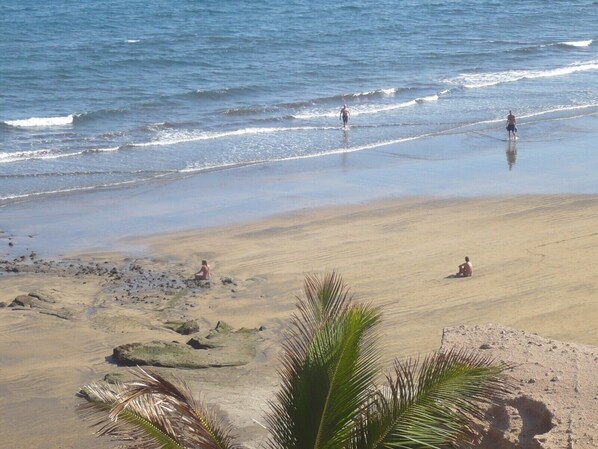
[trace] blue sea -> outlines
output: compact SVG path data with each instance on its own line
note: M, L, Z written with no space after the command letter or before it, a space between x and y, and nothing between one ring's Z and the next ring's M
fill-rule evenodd
M594 0L523 0L511 3L491 0L401 0L324 2L311 0L217 1L116 0L82 1L3 0L0 6L0 204L87 190L123 188L166 178L201 176L216 170L229 171L242 166L396 147L432 136L465 133L479 136L478 145L461 149L463 158L494 139L506 139L505 120L510 109L517 116L522 139L549 139L554 126L566 126L568 118L598 114L598 2ZM405 157L435 160L442 147L416 146ZM338 112L345 102L352 111L348 129L342 130ZM544 131L525 137L525 127Z

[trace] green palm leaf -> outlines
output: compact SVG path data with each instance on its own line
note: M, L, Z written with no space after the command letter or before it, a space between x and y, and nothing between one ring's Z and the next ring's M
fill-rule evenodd
M427 358L420 364L415 360L396 362L394 376L389 376L386 391L381 391L371 403L354 445L357 449L379 449L384 448L403 449L426 448L469 447L479 432L484 416L484 404L491 404L506 391L507 386L501 375L508 366L494 365L492 360L471 352L461 351L450 351L445 353L437 353Z
M346 446L352 437L354 421L361 412L362 406L371 393L371 386L378 369L378 355L375 349L376 335L371 331L380 318L376 310L363 306L353 306L340 277L333 273L321 279L311 277L307 279L305 288L306 300L299 303L300 317L294 317L292 330L284 348L281 391L277 395L278 403L272 404L273 412L268 421L272 434L271 446L286 449L326 449Z

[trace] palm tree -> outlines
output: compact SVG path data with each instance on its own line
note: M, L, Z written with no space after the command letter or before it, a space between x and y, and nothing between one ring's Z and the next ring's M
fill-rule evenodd
M294 315L283 348L280 389L271 405L272 410L267 419L270 437L266 444L271 449L394 449L472 447L483 428L485 407L498 401L509 386L503 374L508 367L473 352L458 350L434 353L423 360L397 361L381 386L375 385L381 376L380 354L377 348L377 325L380 320L380 311L368 304L354 304L340 275L334 272L321 276L306 276L304 289L305 299L299 300L298 313ZM231 437L231 427L191 399L191 395L154 372L137 369L138 381L114 386L98 383L84 387L80 393L87 401L85 410L91 414L100 414L100 433L128 439L132 447L227 449L239 448Z

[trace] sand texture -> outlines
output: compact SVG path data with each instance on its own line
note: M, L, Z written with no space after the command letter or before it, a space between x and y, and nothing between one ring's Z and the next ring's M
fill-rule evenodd
M201 337L223 321L235 328L260 329L251 360L247 365L193 370L158 368L161 372L184 379L198 396L225 412L238 430L241 444L257 448L264 440L263 415L277 385L279 343L307 273L338 270L350 286L356 300L370 302L383 310L382 340L385 362L455 344L478 348L485 344L496 358L519 365L512 373L517 386L501 421L491 421L503 434L494 436L498 448L592 448L598 445L598 390L592 375L597 367L598 325L598 282L594 268L598 243L598 198L593 196L521 196L466 199L414 198L304 211L246 224L157 236L132 243L146 247L144 254L105 253L75 254L59 260L39 259L33 254L0 262L0 355L0 418L4 446L12 448L111 448L109 440L96 438L75 411L78 387L111 373L126 373L127 368L115 365L112 350L119 345L160 341L185 345L191 336L176 333L168 323L196 321ZM209 260L215 278L210 287L187 282L204 258ZM466 254L471 257L475 275L465 279L451 278ZM535 400L547 414L535 419L525 412ZM514 425L519 416L523 427ZM20 306L12 301L21 296Z

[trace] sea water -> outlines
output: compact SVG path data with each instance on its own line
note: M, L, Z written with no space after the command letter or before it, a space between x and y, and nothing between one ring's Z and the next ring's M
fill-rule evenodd
M239 166L363 151L402 145L434 135L468 133L479 135L478 145L462 148L455 157L468 157L484 146L484 139L506 139L505 122L510 109L517 115L521 135L529 125L546 123L545 129L566 125L567 118L598 114L598 2L591 0L523 0L513 3L490 0L400 0L327 2L308 0L223 1L219 0L140 1L134 0L77 1L5 0L0 3L0 204L69 192L154 182L165 177L200 176L210 170L230 170ZM401 157L436 160L442 147L411 146L415 154L397 153ZM348 130L342 130L338 112L344 103L352 110ZM551 137L527 134L528 140Z

